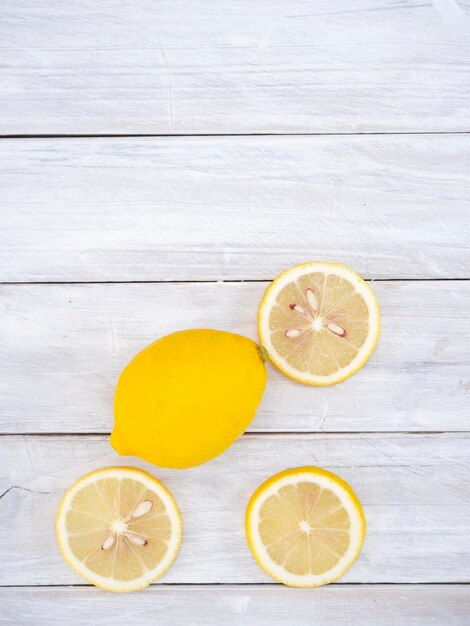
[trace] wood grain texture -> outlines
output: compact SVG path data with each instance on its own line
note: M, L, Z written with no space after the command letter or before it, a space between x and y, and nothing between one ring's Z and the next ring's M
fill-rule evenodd
M366 0L354 3L344 0L250 2L246 0L212 2L180 0L158 2L138 0L120 2L85 0L75 3L58 0L40 4L32 0L2 0L0 30L1 98L0 133L7 134L199 133L429 131L469 130L470 72L469 9L465 2L453 0Z
M113 392L119 373L132 356L158 337L184 328L213 327L240 333L257 340L256 320L257 308L268 283L209 283L159 284L56 285L0 285L0 315L2 322L0 341L0 432L110 432L113 422ZM313 388L295 383L270 366L266 393L250 430L258 431L382 431L467 430L470 377L468 311L470 307L470 281L373 282L381 309L382 329L378 347L364 368L349 380L330 388Z
M470 8L468 0L344 0L292 1L114 0L67 2L63 0L3 0L0 7L0 135L51 135L162 134L168 138L0 140L0 283L75 282L86 284L1 284L0 298L0 625L164 624L179 626L340 624L346 626L465 626L470 615L470 560L468 396L470 388L469 335L470 281L375 282L382 313L382 338L368 365L353 378L333 388L313 389L293 383L270 367L268 389L250 431L220 457L201 467L176 473L116 455L105 436L70 434L109 431L112 426L112 396L118 373L132 355L155 338L182 327L213 326L256 337L256 309L269 280L290 265L313 259L345 262L369 279L470 279ZM143 593L112 597L90 586L58 587L85 583L64 562L56 545L54 523L60 498L73 481L92 469L129 462L161 478L174 494L183 514L184 538L178 558L162 580ZM349 481L364 505L369 530L361 557L339 584L311 591L278 586L254 563L244 538L244 510L250 494L266 477L283 468L306 464L325 466ZM239 135L252 133L334 135L269 137L186 137L177 135Z
M153 626L157 623L163 623L167 626L270 626L289 626L301 624L356 626L398 626L467 626L470 609L470 596L467 585L446 586L400 585L351 586L342 584L311 590L290 589L276 585L222 586L176 586L155 585L140 593L110 597L108 593L91 587L79 588L26 588L0 589L0 625L21 624L25 626L49 626L53 624L108 626L128 626L133 623L142 626Z
M468 278L470 265L470 135L425 136L285 137L34 140L5 140L0 143L0 179L2 186L2 210L0 214L0 281L77 281L271 279L288 266L311 260L333 260L353 267L366 278Z
M81 583L82 579L63 561L56 544L54 520L61 497L72 482L85 473L99 468L117 464L142 467L161 479L175 496L183 517L183 543L175 562L162 579L162 583L247 583L272 582L253 560L244 537L244 513L249 496L260 483L274 473L288 467L313 464L332 470L349 482L362 502L368 525L367 536L361 556L343 578L342 582L470 582L470 536L468 467L470 462L470 435L355 435L245 435L220 457L200 467L181 471L162 470L133 458L119 457L111 448L107 438L94 436L10 436L0 437L0 560L9 565L0 569L0 585L67 584Z

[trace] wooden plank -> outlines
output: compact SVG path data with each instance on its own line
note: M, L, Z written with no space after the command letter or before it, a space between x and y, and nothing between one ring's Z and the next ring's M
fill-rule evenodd
M470 536L468 467L470 462L470 435L333 435L253 435L243 437L220 457L200 467L181 471L162 470L135 459L121 458L112 450L105 436L0 436L0 546L0 561L9 565L0 569L0 585L73 584L83 581L63 560L56 545L54 520L61 497L71 483L86 472L116 464L129 464L144 468L161 479L174 494L183 516L183 543L174 564L161 580L165 583L245 583L272 582L251 557L244 535L244 513L249 496L264 479L283 468L311 464L331 469L352 484L363 504L368 525L368 535L359 559L343 578L342 582L470 582Z
M332 585L310 591L271 585L181 586L156 585L140 593L112 597L108 594L92 587L78 588L24 588L0 589L0 602L2 606L0 624L20 623L24 625L45 626L56 624L80 625L92 623L96 626L127 626L131 623L137 623L141 626L153 626L157 623L164 623L168 626L190 625L195 626L270 626L274 623L278 626L306 625L327 626L338 624L350 626L395 626L400 623L409 626L467 626L470 609L470 593L465 585L442 586L438 585L378 585L370 586Z
M180 329L196 327L220 328L257 338L256 321L257 308L268 283L204 283L156 284L56 285L0 285L0 313L2 320L0 339L0 433L67 432L110 432L113 422L113 390L120 371L133 355L158 337ZM377 349L363 370L342 384L327 388L313 388L295 383L269 366L268 386L251 431L434 431L468 429L468 394L470 383L469 328L464 322L470 308L470 281L465 281L373 282L382 312L382 333Z
M31 0L2 0L0 25L1 101L0 131L4 134L70 133L75 134L133 133L348 132L469 130L468 102L470 97L468 10L462 3L444 0L418 3L414 0L366 0L352 4L346 0L325 0L307 4L302 0L259 2L240 0L220 2L174 0L170 2L95 0L82 0L78 5L60 0L39 4Z
M5 140L0 143L0 179L2 183L2 210L0 216L0 281L79 281L271 279L286 267L308 260L332 260L352 266L366 278L469 278L470 261L470 135L436 135L424 136L287 137L34 140Z

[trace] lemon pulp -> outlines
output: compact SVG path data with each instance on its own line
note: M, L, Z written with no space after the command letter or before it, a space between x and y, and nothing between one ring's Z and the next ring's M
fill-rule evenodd
M326 584L340 577L356 558L362 545L365 533L365 519L359 502L349 485L330 472L314 467L305 467L286 471L276 475L261 485L253 495L248 505L246 517L246 532L249 545L256 560L267 573L287 585L308 587Z
M355 373L367 360L376 344L379 333L379 314L377 302L371 289L354 271L338 264L328 263L307 263L289 269L274 280L268 289L260 305L258 325L261 342L267 350L270 360L282 371L298 381L313 385L327 385L337 383Z
M146 586L165 571L176 555L181 538L181 519L175 503L171 495L160 482L144 472L131 468L109 468L86 475L74 484L64 497L57 518L58 541L64 557L77 572L95 585L113 591L132 591Z

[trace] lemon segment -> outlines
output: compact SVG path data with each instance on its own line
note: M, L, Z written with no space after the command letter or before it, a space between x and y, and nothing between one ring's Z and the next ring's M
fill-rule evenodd
M75 571L94 585L110 591L127 592L144 588L166 571L176 556L181 540L181 517L172 495L160 482L145 472L130 467L112 467L87 474L80 479L66 492L59 509L56 524L58 543L64 558Z
M374 293L368 285L356 272L340 264L312 262L290 268L275 279L267 290L260 305L258 317L258 329L261 342L273 364L288 376L300 382L315 386L335 384L349 377L364 365L376 345L380 330L379 308Z
M313 587L327 584L336 580L350 567L360 552L365 536L365 518L359 501L349 485L337 476L325 470L315 467L301 467L282 472L270 478L257 489L250 499L246 513L246 535L249 546L256 561L273 578L289 586L304 587Z

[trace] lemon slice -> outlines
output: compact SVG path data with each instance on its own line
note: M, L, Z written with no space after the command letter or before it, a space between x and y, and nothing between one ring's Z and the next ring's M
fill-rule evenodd
M124 592L134 591L145 587L165 572L176 556L181 540L181 517L173 497L160 482L145 472L130 467L111 467L87 474L74 483L64 496L58 512L56 527L59 545L65 559L76 572L93 584L109 591Z
M373 292L360 276L352 270L339 264L318 262L311 262L287 270L275 279L265 293L259 309L258 328L261 342L273 364L289 377L306 384L318 386L335 384L349 377L361 368L370 356L377 342L380 330L379 308Z
M339 578L351 565L359 554L365 535L365 518L359 501L349 485L337 476L325 470L315 467L301 467L276 474L260 486L251 497L246 512L246 533L249 546L255 559L262 568L275 579L289 586L304 587L313 587L330 583Z

